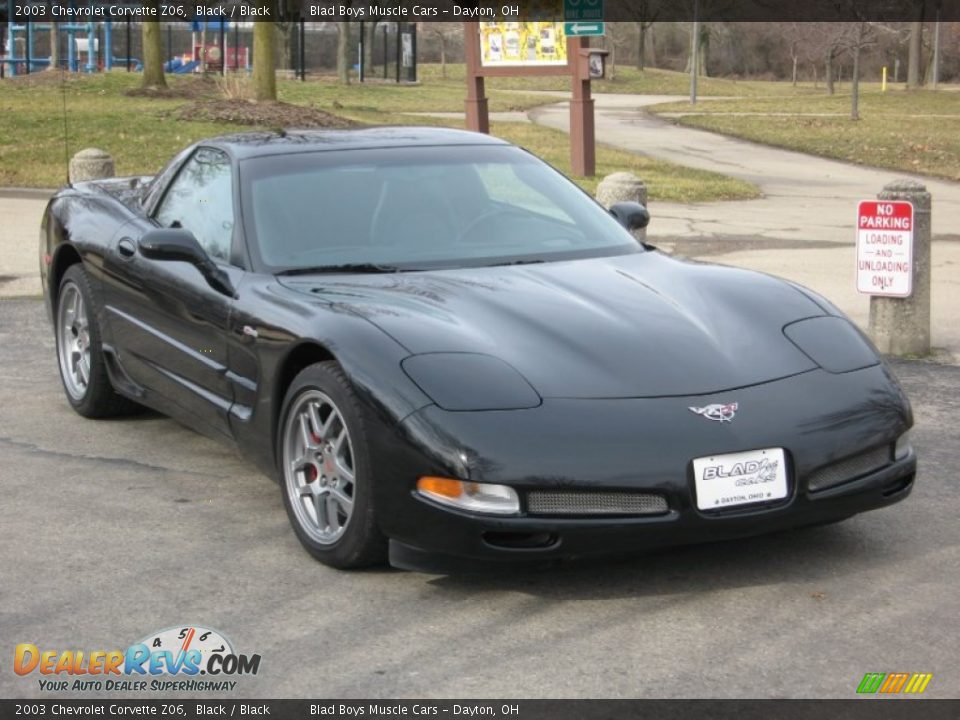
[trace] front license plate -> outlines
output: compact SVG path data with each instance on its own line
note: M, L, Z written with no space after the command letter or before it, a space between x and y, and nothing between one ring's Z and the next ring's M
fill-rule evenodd
M772 501L787 497L787 488L785 455L782 448L769 448L759 450L697 458L693 460L696 485L697 507L701 510L717 510L727 507Z

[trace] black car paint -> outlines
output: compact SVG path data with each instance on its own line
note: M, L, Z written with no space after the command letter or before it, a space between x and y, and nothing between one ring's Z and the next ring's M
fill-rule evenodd
M821 368L783 333L786 326L802 319L837 314L833 307L805 290L761 274L681 261L654 252L517 267L492 267L376 275L275 276L257 272L237 221L231 263L222 265L237 293L233 299L213 289L192 264L125 256L119 246L157 227L150 216L168 183L192 151L187 149L151 183L138 179L82 184L60 191L49 203L41 235L41 274L52 319L58 278L78 255L94 283L111 377L120 390L206 434L233 441L240 451L276 480L276 424L286 384L299 364L328 357L340 363L368 410L371 445L382 466L375 489L382 530L393 539L397 564L419 565L421 548L477 558L529 555L550 557L728 537L837 518L894 502L909 494L916 463L913 453L877 474L815 497L805 490L804 480L813 470L860 450L891 444L913 424L909 404L889 370L879 360L866 368L835 374ZM417 477L427 474L499 482L520 488L657 489L668 498L670 511L661 517L635 519L556 519L476 516L437 506L412 491ZM478 353L497 357L517 370L543 398L539 405L520 410L446 411L437 406L403 370L404 359L427 353ZM718 515L697 511L693 498L692 457L760 447L785 447L791 464L789 496L770 506L749 506ZM240 135L202 143L225 150L238 169L252 155L425 144L497 142L458 132L402 129L337 133ZM498 547L484 539L489 532L545 533L556 540L535 550ZM710 423L687 408L734 399L741 404L736 423Z

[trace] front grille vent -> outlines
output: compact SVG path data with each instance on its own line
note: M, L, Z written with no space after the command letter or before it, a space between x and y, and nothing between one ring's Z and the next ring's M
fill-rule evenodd
M569 516L606 516L613 515L628 516L665 514L668 509L666 499L659 494L620 492L580 492L558 491L532 491L527 494L527 505L529 514L534 515Z
M808 487L811 492L827 489L855 479L880 469L887 465L891 462L891 446L883 446L845 459L822 468L811 475L808 481Z

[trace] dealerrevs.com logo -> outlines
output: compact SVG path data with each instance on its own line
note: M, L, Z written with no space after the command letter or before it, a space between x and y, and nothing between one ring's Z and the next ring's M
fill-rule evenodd
M230 677L258 674L261 658L260 654L242 654L235 652L232 644L221 632L200 626L188 625L168 628L147 636L123 650L78 650L42 649L33 643L21 643L15 647L13 669L20 676L36 676L40 690L53 692L76 691L232 691L238 683Z

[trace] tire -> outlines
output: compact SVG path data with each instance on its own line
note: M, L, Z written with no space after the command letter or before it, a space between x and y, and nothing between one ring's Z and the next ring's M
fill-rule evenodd
M55 336L60 377L69 403L77 413L88 418L103 418L128 414L140 409L136 403L116 393L110 382L102 349L101 334L96 315L95 293L81 264L75 264L67 269L60 284L55 316Z
M287 513L296 535L306 550L323 563L341 569L355 568L385 564L387 556L387 542L378 529L373 497L373 464L365 427L365 412L338 363L327 361L308 366L296 376L288 389L281 412L277 437L281 493Z

